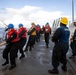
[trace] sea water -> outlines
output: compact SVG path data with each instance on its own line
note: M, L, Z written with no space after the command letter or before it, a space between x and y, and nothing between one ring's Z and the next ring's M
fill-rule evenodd
M0 40L1 38L4 39L5 33L5 28L0 28Z

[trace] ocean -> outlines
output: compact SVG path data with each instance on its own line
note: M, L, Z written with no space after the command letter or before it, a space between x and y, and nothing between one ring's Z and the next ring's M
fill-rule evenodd
M0 38L4 38L5 32L5 28L0 28Z

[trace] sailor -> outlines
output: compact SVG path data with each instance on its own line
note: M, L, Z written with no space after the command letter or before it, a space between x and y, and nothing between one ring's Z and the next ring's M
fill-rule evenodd
M76 29L75 29L73 34L70 39L70 46L72 50L72 56L69 57L70 59L75 58L76 54ZM74 22L74 26L76 27L76 22Z
M67 63L66 54L69 48L69 40L70 32L68 26L67 28L68 20L66 17L62 17L60 21L60 26L55 32L52 38L52 40L55 44L54 49L53 47L52 59L52 63L53 69L52 70L48 70L49 73L54 74L58 74L59 73L58 69L59 63L62 63L62 68L61 66L62 70L66 72L67 70Z
M36 42L39 42L40 40L40 33L41 29L39 24L37 24L35 28L36 28Z
M9 24L8 27L7 35L6 36L6 40L2 43L0 45L1 46L5 44L6 44L6 46L4 50L3 51L3 57L6 61L1 65L4 66L10 63L11 67L10 65L9 70L10 70L16 67L16 61L15 60L16 54L18 47L18 42L19 40L17 32L14 28L14 25L13 24ZM10 56L9 58L8 55L10 52ZM10 61L9 60L10 57Z
M47 49L48 48L49 42L50 31L51 31L48 21L45 26L44 32L44 36Z
M28 46L30 46L30 50L28 51L31 51L35 43L36 39L36 32L35 23L33 22L30 24L32 25L28 32L29 38L26 48L24 51L27 51L28 50Z
M20 42L19 46L19 50L21 54L20 59L24 57L25 57L23 50L23 48L26 42L27 38L27 31L25 27L22 26L24 25L20 23L18 26L19 26L18 33L19 39L20 37L19 44Z

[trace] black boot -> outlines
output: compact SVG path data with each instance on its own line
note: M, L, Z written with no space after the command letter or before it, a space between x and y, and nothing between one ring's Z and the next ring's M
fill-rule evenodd
M10 63L7 61L1 65L4 66Z
M16 66L16 64L12 65L9 67L9 70L11 70L15 68Z
M66 72L67 72L67 67L66 66L62 66L62 70Z
M51 69L53 70L48 70L49 73L54 74L58 74L59 73L58 69Z
M47 48L49 48L48 45L47 43Z
M29 51L32 51L32 47L31 45Z
M46 47L49 48L48 44L46 42Z
M21 55L19 59L21 59L25 57L24 53L23 55Z

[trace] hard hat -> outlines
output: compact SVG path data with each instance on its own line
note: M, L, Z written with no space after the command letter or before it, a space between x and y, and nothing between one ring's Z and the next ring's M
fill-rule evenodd
M8 27L8 29L14 28L14 25L13 24L9 24Z
M66 25L68 24L68 19L66 17L62 17L64 18L61 18L60 23L62 23Z
M49 25L48 21L46 24L47 25Z
M23 28L23 24L20 23L19 26L20 28L22 26Z

